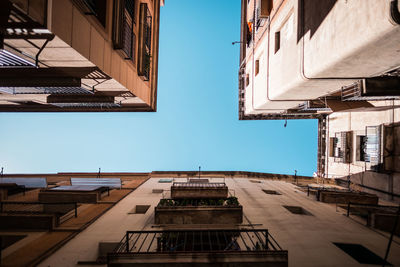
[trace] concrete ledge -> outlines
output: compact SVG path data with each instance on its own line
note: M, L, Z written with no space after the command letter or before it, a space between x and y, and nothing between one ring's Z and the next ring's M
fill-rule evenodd
M168 253L164 254L160 253L142 254L110 254L108 266L114 267L127 266L150 266L154 267L175 266L179 267L184 266L209 267L231 266L238 267L259 267L263 266L280 267L284 267L288 266L288 255L287 251L264 251L262 252L241 252L237 253L233 252L217 253L210 253L206 252L202 253Z
M98 199L99 201L102 193L96 192L61 192L41 191L43 192L39 192L39 201L45 203L64 203L68 202L87 203L97 203Z
M377 229L389 232L393 231L393 228L397 214L376 214L372 213L370 217L371 226ZM395 232L396 235L400 235L400 225L398 222Z
M21 229L34 230L52 230L56 225L57 219L55 215L49 215L39 214L41 215L34 214L24 215L4 214L0 214L0 229L5 230L17 230Z
M332 203L345 204L350 202L356 204L371 204L375 205L379 203L378 202L379 198L375 195L365 193L349 192L341 192L323 191L319 191L319 200L322 202L328 203Z
M183 187L176 187L172 186L171 189L171 198L176 199L188 199L186 198L197 199L211 198L215 199L226 198L228 197L228 187L210 188L201 188L195 187L197 188Z
M242 223L242 217L243 213L242 206L179 206L175 207L155 207L155 224L238 224Z

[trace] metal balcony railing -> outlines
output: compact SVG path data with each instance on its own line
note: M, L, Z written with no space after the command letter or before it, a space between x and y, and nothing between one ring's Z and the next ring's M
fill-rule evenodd
M230 197L228 198L222 198L212 199L214 198L208 199L206 198L202 199L198 199L196 198L192 199L188 198L180 199L169 199L165 198L161 199L157 207L175 207L179 206L184 207L192 207L203 206L216 207L227 206L240 207L240 203L238 201L236 197Z
M75 202L48 203L38 202L33 202L11 201L4 201L0 203L0 213L17 214L35 214L54 213L65 214L67 209L71 210L75 210L75 217L77 217L77 212L78 204ZM45 206L50 207L50 208L51 212L47 211ZM61 209L57 212L57 208ZM51 208L52 206L55 208Z
M257 230L251 229L230 229L228 230L176 230L154 231L127 231L125 235L113 252L109 255L109 259L125 255L134 254L183 253L191 253L204 252L223 253L230 252L239 253L251 251L252 252L285 252L276 241L269 233L267 229L261 229Z
M199 183L181 182L174 182L172 186L172 187L176 187L183 188L183 187L188 188L225 188L227 187L225 183Z

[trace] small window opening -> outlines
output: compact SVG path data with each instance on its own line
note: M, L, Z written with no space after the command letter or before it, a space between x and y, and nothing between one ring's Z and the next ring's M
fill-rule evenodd
M145 214L150 207L150 205L136 205L134 209L129 212L129 214Z
M391 265L391 264L385 261L379 256L374 253L367 248L359 244L340 243L336 243L334 242L332 243L350 256L355 260L361 264L366 264L381 265L385 264L386 265Z
M255 63L255 75L257 76L259 72L259 64L260 66L259 61L261 60L256 60Z
M289 211L294 214L303 215L312 215L312 214L303 208L299 206L284 206L286 205L282 206L287 209Z
M282 194L277 191L273 190L262 189L263 192L267 194L274 195L280 195Z
M279 51L281 43L281 41L280 30L279 32L275 32L275 52L276 54L278 50Z

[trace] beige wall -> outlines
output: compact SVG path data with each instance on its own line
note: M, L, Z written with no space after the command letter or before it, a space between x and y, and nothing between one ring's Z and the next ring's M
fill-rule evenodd
M73 4L71 0L50 0L49 9L50 14L49 19L50 30L54 33L70 46L91 62L113 78L139 98L150 105L152 101L151 81L144 81L141 77L137 75L137 49L138 45L136 43L136 48L135 63L130 60L125 60L121 51L113 49L112 38L112 13L113 9L111 0L107 0L107 20L105 28L99 23L95 17L83 14L83 12ZM153 19L152 25L155 25L153 5L153 1L147 0L140 1L148 3L148 7L152 15ZM136 25L134 29L137 43L138 39L138 14L139 4L136 7ZM152 40L154 40L155 31L153 26L152 35ZM152 53L156 52L156 47L152 46Z

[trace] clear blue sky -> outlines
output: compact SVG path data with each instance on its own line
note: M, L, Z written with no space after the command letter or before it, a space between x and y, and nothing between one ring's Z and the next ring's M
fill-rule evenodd
M283 127L285 121L238 121L238 79L239 45L232 46L231 42L240 39L240 0L167 0L161 11L161 19L158 100L158 112L151 113L0 113L0 166L5 167L5 173L36 173L70 171L97 171L100 166L105 171L197 170L199 165L205 170L230 170L255 171L290 174L297 168L299 174L310 175L316 170L317 158L317 120L289 120L287 128Z

